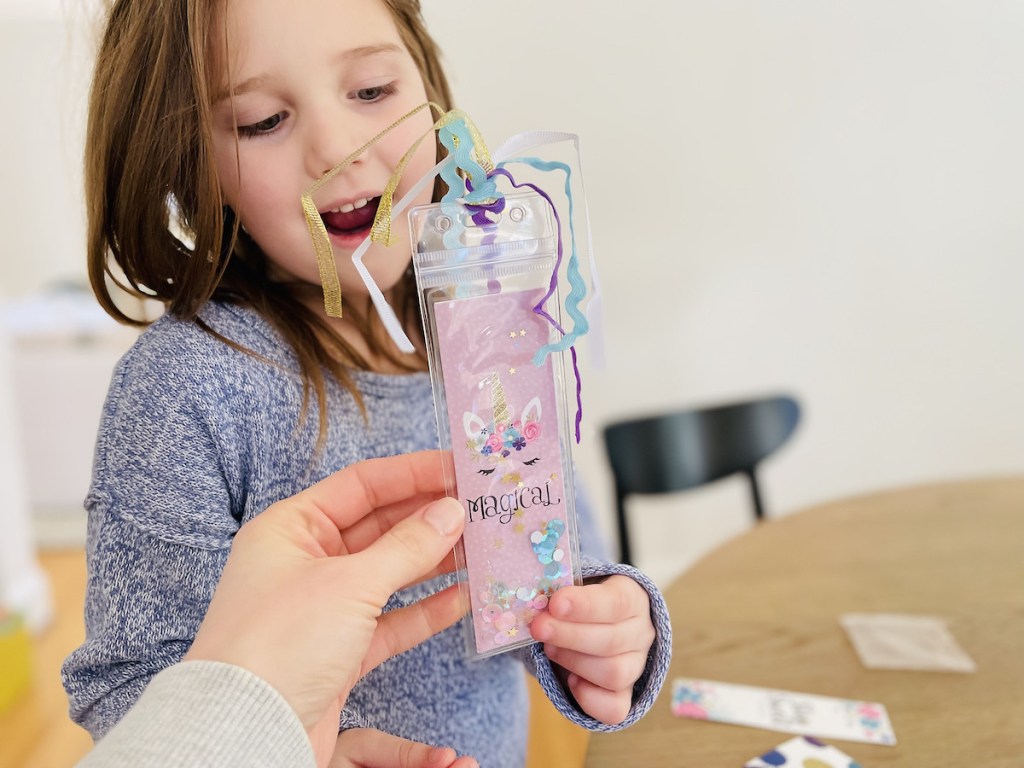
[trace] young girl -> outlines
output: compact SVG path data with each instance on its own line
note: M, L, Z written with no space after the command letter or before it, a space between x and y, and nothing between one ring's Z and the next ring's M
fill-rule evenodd
M344 317L328 317L300 197L326 171L427 99L448 108L451 100L436 48L423 26L417 0L184 0L114 2L99 54L92 92L86 158L90 275L100 301L111 314L130 323L107 288L116 275L131 289L164 302L168 312L149 327L116 368L101 423L89 495L87 639L66 661L63 672L73 717L99 738L128 710L152 676L185 655L209 602L235 532L269 505L358 460L437 447L434 409L407 243L372 248L364 260L419 347L414 355L401 354L380 326L349 256L369 231L381 193L403 153L432 123L426 110L385 135L324 189L317 203L332 243L342 289ZM535 645L477 662L466 661L461 632L455 627L379 667L352 691L340 721L339 754L377 731L419 741L451 745L489 766L523 765L528 704L520 664L526 664L564 716L595 731L624 727L645 714L667 672L670 642L667 614L657 589L635 569L584 560L585 586L562 588L531 627ZM435 163L437 146L425 141L404 174L396 200ZM447 585L451 579L397 593L390 605L405 605ZM584 552L593 522L579 504Z

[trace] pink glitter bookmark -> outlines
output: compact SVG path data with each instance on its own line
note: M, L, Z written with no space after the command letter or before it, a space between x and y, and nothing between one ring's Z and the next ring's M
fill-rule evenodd
M465 507L468 521L463 540L463 556L471 608L476 655L485 656L531 642L529 625L556 589L578 580L571 469L566 450L567 430L560 415L564 410L550 356L538 367L531 362L535 350L548 341L549 324L532 310L545 293L542 289L503 292L469 298L450 298L433 304L458 497Z

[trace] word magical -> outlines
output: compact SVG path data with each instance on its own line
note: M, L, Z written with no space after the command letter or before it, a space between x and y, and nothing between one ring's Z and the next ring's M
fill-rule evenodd
M512 520L516 512L538 506L548 507L562 503L561 497L552 500L550 482L546 482L544 486L522 487L501 495L482 495L475 499L466 500L470 523L498 516L499 523L506 524Z

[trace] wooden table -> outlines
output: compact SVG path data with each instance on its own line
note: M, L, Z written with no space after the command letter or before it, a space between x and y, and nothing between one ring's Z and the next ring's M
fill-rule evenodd
M887 706L899 744L894 747L828 740L866 766L1024 766L1024 477L930 485L844 500L767 522L714 551L685 573L666 593L674 630L674 657L666 685L650 714L629 730L592 736L586 764L590 768L652 767L736 768L791 736L766 730L677 718L670 713L671 681L677 677L692 677L879 702ZM924 613L947 618L953 634L979 667L975 674L869 670L861 665L837 620L842 612Z

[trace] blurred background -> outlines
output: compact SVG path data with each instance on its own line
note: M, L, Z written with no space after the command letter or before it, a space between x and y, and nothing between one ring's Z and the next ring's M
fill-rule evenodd
M1024 470L1024 150L1024 5L1016 2L928 0L734 0L604 2L523 0L512 5L427 1L427 17L446 54L457 98L493 143L517 131L544 127L580 133L592 223L605 296L608 367L584 372L585 433L577 458L581 476L610 536L613 495L599 427L615 418L786 391L800 399L804 417L792 440L762 466L760 476L769 514L784 514L830 498L926 481ZM747 488L739 477L679 496L631 500L635 562L664 584L702 552L751 524Z
M776 392L792 393L804 408L795 437L761 468L768 514L782 515L830 498L930 480L1019 472L1024 468L1024 150L1024 6L1018 2L926 0L722 0L597 3L580 0L522 0L512 5L424 0L427 22L444 50L457 101L474 118L493 147L515 132L543 127L581 135L594 236L605 294L608 366L600 371L584 361L584 434L577 456L579 475L610 540L613 496L599 429L613 419ZM15 539L47 547L80 546L85 525L82 507L98 413L113 364L134 337L95 310L85 284L80 162L95 4L65 0L5 0L0 6L3 173L3 257L0 261L0 420L6 460L0 467L0 516L29 520L1 549L8 583L31 562ZM636 562L663 584L708 549L751 524L746 487L736 478L673 499L637 499Z
M531 129L571 130L582 137L590 211L605 297L608 366L597 371L584 355L584 438L576 454L579 476L609 540L614 545L612 484L600 428L616 419L777 393L793 394L804 409L796 434L759 470L768 515L783 515L833 498L915 483L1022 472L1024 464L1024 84L1024 5L1014 0L635 0L629 3L535 0L496 4L424 0L426 19L444 51L458 104L474 118L492 147L516 132ZM0 0L2 192L0 286L0 666L16 675L0 674L0 765L67 766L88 747L88 739L68 721L55 673L61 658L80 641L85 495L98 416L112 367L135 336L103 316L86 289L80 161L97 0ZM748 490L736 476L681 496L633 499L634 561L664 586L712 547L751 526ZM23 707L4 713L29 678L26 626L40 637L32 652L39 682Z

